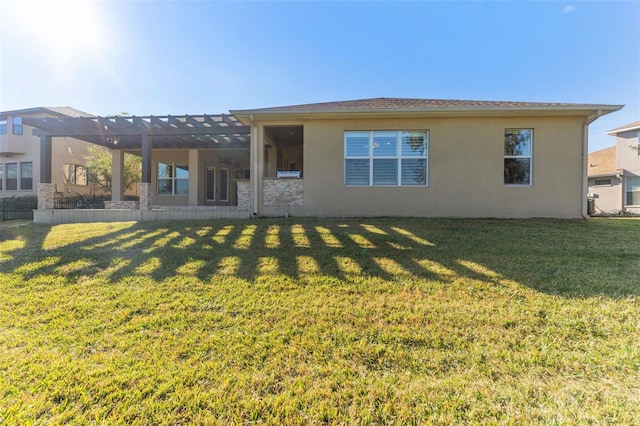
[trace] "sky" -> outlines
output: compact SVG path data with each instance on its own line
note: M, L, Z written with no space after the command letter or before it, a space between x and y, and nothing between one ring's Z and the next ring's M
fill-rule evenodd
M43 106L69 106L97 115L219 114L234 110L377 97L585 103L625 105L624 109L601 118L590 126L589 145L590 152L615 144L606 131L640 119L640 1L252 1L0 0L0 111Z

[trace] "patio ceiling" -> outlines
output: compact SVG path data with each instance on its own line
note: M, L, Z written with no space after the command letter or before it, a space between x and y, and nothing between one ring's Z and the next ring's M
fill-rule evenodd
M35 128L33 135L57 137L72 137L112 149L137 150L142 149L142 135L152 138L154 149L236 148L248 148L250 141L250 127L244 125L231 115L205 115L166 116L82 117L46 118L24 117L23 123Z

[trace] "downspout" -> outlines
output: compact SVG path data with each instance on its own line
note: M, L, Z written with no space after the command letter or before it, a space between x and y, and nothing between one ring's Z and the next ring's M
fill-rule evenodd
M582 185L581 208L581 215L583 219L587 219L589 217L587 213L588 176L588 126L597 119L603 115L602 110L597 110L596 113L589 116L583 125L582 144Z

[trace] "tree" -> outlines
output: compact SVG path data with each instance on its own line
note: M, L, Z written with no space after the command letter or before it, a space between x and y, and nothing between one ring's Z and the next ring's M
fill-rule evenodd
M94 185L98 188L110 193L112 192L112 154L109 150L96 146L92 146L88 148L90 154L85 157L89 183ZM134 184L141 181L141 158L132 154L124 153L124 169L123 192L132 188Z

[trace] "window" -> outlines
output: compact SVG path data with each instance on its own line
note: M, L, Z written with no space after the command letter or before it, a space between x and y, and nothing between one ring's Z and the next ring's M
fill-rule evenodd
M16 135L22 135L23 133L22 117L16 116L14 116L12 122L13 126L12 133Z
M0 134L7 134L7 120L5 119L1 120L0 121Z
M65 184L74 185L88 185L87 176L87 171L85 167L81 165L72 164L63 165L63 178Z
M533 129L506 129L504 141L504 184L509 185L531 185L532 155Z
M13 190L13 191L17 190L18 172L17 163L6 163L6 190Z
M189 174L188 165L181 165L174 163L167 164L163 163L157 163L157 175L158 195L188 195L188 182Z
M345 154L345 185L350 186L427 186L427 178L428 136L428 131L347 131L344 136Z
M33 169L32 162L24 162L20 164L20 190L33 190Z
M4 179L3 170L3 166L4 165L0 164L0 191L4 190L3 189L3 177Z
M594 186L610 186L611 184L611 179L609 178L607 179L595 179L593 185Z
M626 192L627 194L626 205L640 205L640 176L635 178L631 178L627 179L627 187Z

